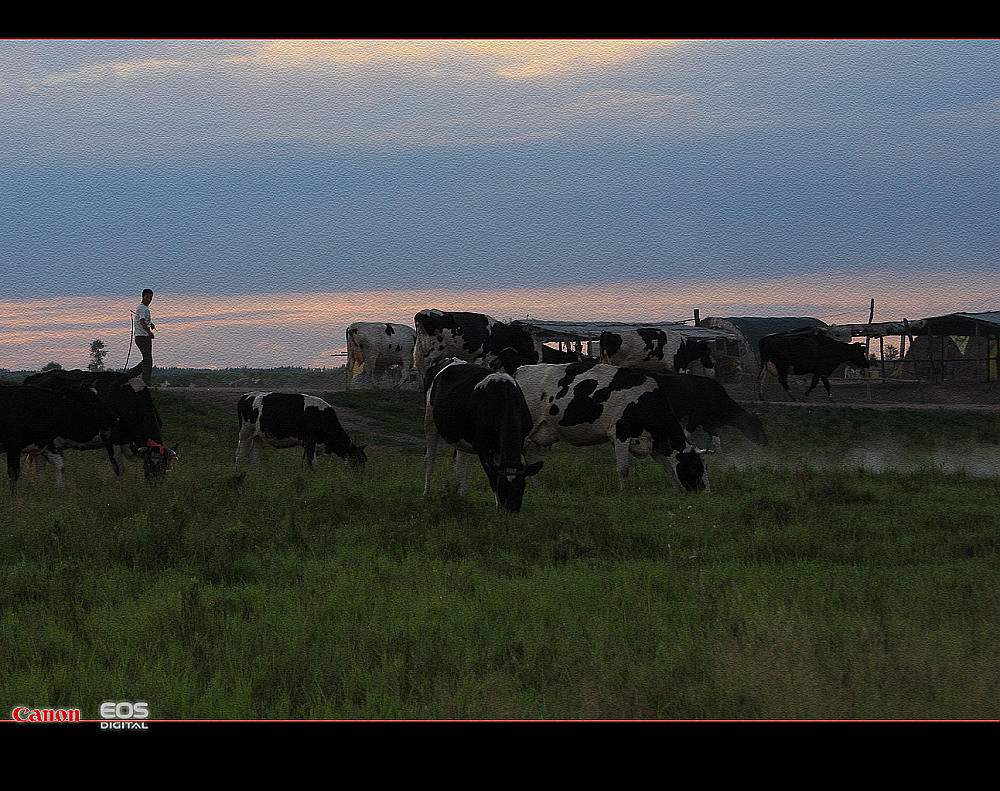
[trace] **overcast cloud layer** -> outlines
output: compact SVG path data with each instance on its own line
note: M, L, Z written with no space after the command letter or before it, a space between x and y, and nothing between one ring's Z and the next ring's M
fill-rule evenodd
M249 300L254 295L430 290L613 289L621 282L713 286L749 278L827 288L832 276L892 272L872 285L886 311L929 277L952 272L966 294L950 292L938 312L1000 308L998 257L1000 145L1000 45L996 42L627 42L376 42L35 42L0 42L0 259L7 301L92 297L122 301L125 312L147 284L159 292ZM801 295L801 305L837 303L836 293ZM639 304L638 314L658 319L666 311Z

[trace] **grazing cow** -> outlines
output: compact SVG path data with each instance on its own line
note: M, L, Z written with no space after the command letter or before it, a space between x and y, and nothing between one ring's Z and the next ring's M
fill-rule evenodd
M512 512L520 511L527 477L537 473L543 463L526 464L523 453L524 440L532 428L532 420L520 388L510 375L460 360L446 359L439 361L427 371L425 386L426 395L425 426L425 479L424 496L429 496L438 440L442 438L456 448L455 468L460 494L465 494L468 454L477 455L489 481L497 506Z
M78 389L83 383L94 387L119 420L112 434L112 442L115 449L112 465L116 475L122 474L122 458L142 458L146 479L159 477L171 469L177 456L176 449L164 447L162 433L162 420L153 401L151 392L141 376L141 364L125 372L108 371L54 370L25 377L24 384L51 390ZM102 442L96 441L89 449L103 447Z
M767 445L768 439L760 419L746 410L730 397L723 386L715 379L691 374L683 375L672 373L652 373L665 394L675 416L680 420L687 418L686 431L690 434L700 427L708 433L717 449L722 446L718 431L720 426L727 425L735 427L756 444Z
M55 466L58 485L62 486L64 464L61 451L66 448L86 448L100 442L114 465L114 448L111 437L118 420L106 403L93 388L82 385L74 389L53 391L26 385L0 386L0 449L6 453L8 474L12 491L16 490L22 452L41 454Z
M679 373L687 370L692 362L699 361L706 370L714 370L714 362L711 357L708 342L703 340L688 339L678 332L651 327L640 327L633 330L619 332L603 331L600 336L601 362L618 366Z
M813 374L813 379L802 398L806 397L821 379L827 391L829 401L833 401L828 377L840 365L845 363L858 368L868 368L869 364L863 344L857 343L851 344L835 340L818 328L806 328L802 330L767 335L761 338L759 345L761 365L757 386L758 399L763 400L762 385L767 374L776 375L781 385L793 400L800 400L789 390L788 375Z
M332 406L320 398L305 394L265 392L250 392L241 396L237 405L239 424L239 441L235 461L237 468L249 451L254 468L259 467L259 449L265 441L273 447L280 448L302 445L304 449L304 460L310 468L314 468L317 451L339 455L352 468L360 468L367 460L364 447L355 445L342 427Z
M694 448L672 411L668 399L655 378L646 370L591 363L575 363L566 365L546 364L519 367L516 378L524 393L533 421L533 428L525 444L525 455L529 462L551 445L560 440L579 446L612 442L621 488L625 490L631 455L640 458L651 456L665 469L678 489L711 491L703 456L707 451Z
M401 365L399 385L405 383L409 377L412 364L416 334L412 327L399 324L371 322L354 322L347 329L347 375L346 388L350 389L353 378L353 363L363 363L371 381L372 387L376 387L375 375L376 365Z
M527 331L521 327L503 323L485 314L464 312L445 312L426 308L415 315L416 339L414 349L414 362L422 381L426 381L426 372L439 361L449 358L476 363L483 363L491 367L502 368L509 374L513 374L518 365L533 363L536 359L533 339Z

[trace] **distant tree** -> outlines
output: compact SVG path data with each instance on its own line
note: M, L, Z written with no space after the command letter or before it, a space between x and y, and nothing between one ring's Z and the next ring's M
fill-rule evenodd
M53 370L61 370L62 366L57 362L51 361L44 365L41 369L42 372Z
M90 346L90 355L91 361L88 366L88 370L93 371L100 371L104 370L104 358L108 353L105 347L105 343L100 339L95 339Z

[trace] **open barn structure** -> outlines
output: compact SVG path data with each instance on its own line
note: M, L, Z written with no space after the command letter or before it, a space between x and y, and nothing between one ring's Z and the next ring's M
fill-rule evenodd
M663 322L559 321L529 319L515 320L510 324L526 329L536 341L548 344L555 344L560 350L585 354L594 357L600 357L600 335L606 331L619 333L640 328L654 328L677 333L688 339L708 341L714 353L720 343L737 341L736 335L729 330L695 325L686 322L698 320ZM699 362L692 365L700 367Z
M974 313L961 312L913 320L837 325L837 329L856 337L865 338L871 354L876 357L870 374L876 378L917 381L935 384L945 384L949 382L988 383L997 380L1000 339L1000 310ZM898 336L898 363L885 360L885 338ZM876 341L878 350L876 355L874 348Z

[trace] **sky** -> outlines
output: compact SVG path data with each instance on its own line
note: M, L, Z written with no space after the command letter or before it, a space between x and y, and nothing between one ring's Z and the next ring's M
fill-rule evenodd
M91 339L105 340L108 367L122 367L129 353L130 317L145 286L154 289L155 365L193 367L336 366L352 320L409 323L420 308L480 311L501 319L660 321L705 316L812 316L830 322L864 322L873 296L878 321L1000 308L1000 42L993 40L548 40L114 40L0 40L0 368L35 369L54 359L65 367L86 367Z

